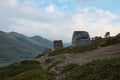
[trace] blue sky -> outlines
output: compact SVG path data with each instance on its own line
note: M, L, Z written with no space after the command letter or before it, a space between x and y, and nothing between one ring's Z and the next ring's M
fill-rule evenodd
M108 10L114 13L115 12L119 10L120 10L120 5L119 7L120 0L30 0L29 3L30 1L35 3L37 4L32 7L40 8L44 8L50 5L50 4L56 6L56 8L57 8L66 12L69 12L74 13L75 10L76 12L77 8L92 7L94 7L106 10ZM19 0L20 3L23 4L26 2L29 2L26 0Z
M44 8L50 5L52 5L56 6L56 8L65 12L71 13L75 13L78 9L79 8L90 7L94 7L99 8L104 10L108 10L114 13L115 13L115 12L120 10L119 6L120 0L19 0L19 2L22 6L23 5L27 3L28 5L28 3L30 4L34 3L36 5L32 5L33 7L40 8Z
M0 17L1 15L0 22L0 30L8 32L15 31L23 34L28 36L32 36L37 35L42 36L51 40L57 40L61 39L65 42L71 42L71 38L73 33L73 31L77 30L88 31L91 37L98 36L104 36L105 32L109 31L111 32L111 36L113 36L120 32L120 4L119 6L120 0L0 0Z

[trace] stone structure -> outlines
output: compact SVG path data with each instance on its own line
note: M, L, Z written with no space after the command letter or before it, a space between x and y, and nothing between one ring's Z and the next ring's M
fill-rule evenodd
M47 48L42 52L44 53L48 53L52 52L52 48Z
M62 40L54 40L53 44L54 46L54 50L58 49L63 48L63 45Z
M85 31L74 31L72 39L72 46L76 46L87 45L91 43L89 33Z

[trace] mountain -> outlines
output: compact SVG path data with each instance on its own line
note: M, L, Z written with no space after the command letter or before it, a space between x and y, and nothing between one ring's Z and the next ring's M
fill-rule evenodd
M72 47L72 46L61 49L59 49L48 54L43 54L40 56L31 60L26 60L16 63L10 65L5 67L0 67L0 80L41 80L41 79L44 80L120 80L120 35L117 35L117 36L105 38L99 38L93 39L91 44L82 46Z
M0 31L0 63L9 63L14 62L25 59L30 59L35 57L39 54L41 54L44 50L45 48L50 47L51 49L52 45L52 41L45 39L39 36L35 37L37 36L33 37L28 37L18 33L14 32L7 33L5 32Z
M43 46L50 47L52 47L52 43L53 45L52 41L49 40L41 37L39 36L35 36L30 38L37 42Z
M64 43L64 47L68 47L71 46L71 43Z

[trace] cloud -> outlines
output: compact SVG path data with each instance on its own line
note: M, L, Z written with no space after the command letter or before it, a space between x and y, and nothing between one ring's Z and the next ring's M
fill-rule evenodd
M73 21L75 25L76 23L76 26L80 26L76 28L79 30L84 30L89 31L90 35L93 36L104 36L105 32L110 31L112 36L117 34L118 32L119 34L120 27L118 25L114 25L114 20L118 19L119 18L120 20L119 16L116 15L111 13L111 12L96 8L90 7L92 8L86 7L88 8L85 8L81 10L80 11L78 14L73 17ZM116 23L119 24L120 24L120 23Z
M8 4L12 7L16 7L18 4L18 0L8 0Z
M24 0L27 2L22 2L22 4L17 0L13 0L14 1L10 3L8 2L12 0L10 0L4 0L0 1L0 17L1 15L0 22L0 30L7 31L7 32L14 31L25 34L25 35L30 36L38 35L52 40L57 39L61 39L65 42L71 42L72 34L74 30L85 30L89 32L91 36L104 36L105 32L110 31L111 33L111 35L115 35L119 32L120 28L120 18L118 15L114 14L109 11L103 10L98 8L92 7L79 8L78 12L73 14L69 13L64 12L58 9L56 5L52 4L50 4L42 8L40 7L36 7L37 3L32 0ZM9 6L12 5L11 7ZM7 1L7 3L5 2Z
M46 7L46 11L50 12L51 13L56 11L55 6L51 5L50 5Z

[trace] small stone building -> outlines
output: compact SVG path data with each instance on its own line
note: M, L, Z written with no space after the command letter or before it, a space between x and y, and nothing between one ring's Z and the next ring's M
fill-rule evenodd
M54 50L58 49L63 48L63 44L62 40L54 40L53 44L54 48Z
M74 31L72 39L72 46L76 46L87 45L91 43L90 37L88 32L84 31Z
M52 48L47 48L42 52L44 53L48 53L52 52Z

